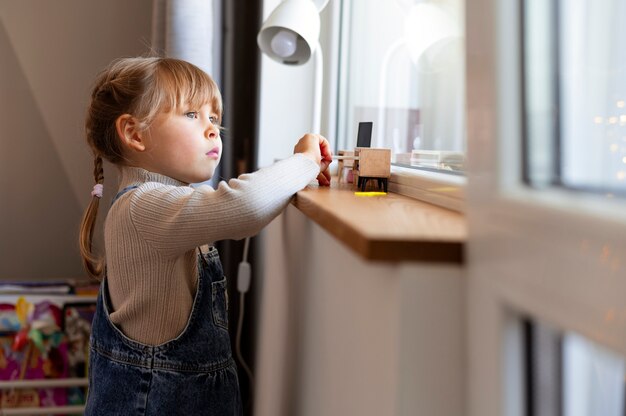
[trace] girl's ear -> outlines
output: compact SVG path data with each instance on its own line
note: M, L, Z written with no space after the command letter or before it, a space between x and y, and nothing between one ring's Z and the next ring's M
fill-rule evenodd
M135 151L142 152L146 149L146 144L143 136L143 132L139 130L140 123L134 117L129 114L123 114L117 118L115 123L117 134L125 148Z

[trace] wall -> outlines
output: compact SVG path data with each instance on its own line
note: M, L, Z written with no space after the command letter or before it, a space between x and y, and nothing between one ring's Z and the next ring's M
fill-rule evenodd
M0 279L66 278L83 276L77 244L79 222L93 186L93 161L83 135L83 121L91 84L96 74L113 58L147 53L150 42L152 0L123 1L119 0L103 1L60 0L50 1L22 0L0 0L0 144ZM115 183L115 170L108 166L105 170L105 183L108 197Z
M406 263L377 263L364 261L291 206L264 231L266 253L263 277L257 353L255 414L259 416L318 415L417 415L459 416L464 412L464 280L459 266Z

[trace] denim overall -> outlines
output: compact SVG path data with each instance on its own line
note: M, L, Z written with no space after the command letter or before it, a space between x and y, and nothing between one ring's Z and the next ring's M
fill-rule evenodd
M158 346L149 346L129 339L110 321L109 314L111 310L106 278L102 282L98 296L96 313L93 319L90 350L89 387L85 415L242 415L242 410L236 365L232 357L228 330L226 282L217 250L213 247L208 253L198 253L199 276L196 295L186 327L178 337ZM129 189L123 189L118 196Z

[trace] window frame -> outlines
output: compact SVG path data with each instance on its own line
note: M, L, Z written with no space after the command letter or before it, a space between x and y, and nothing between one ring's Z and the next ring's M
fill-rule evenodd
M510 319L512 310L549 324L560 330L575 332L626 357L626 300L620 294L626 292L626 280L623 271L626 266L626 200L552 187L534 189L524 185L522 163L523 113L521 95L521 39L519 1L475 0L471 8L467 8L468 152L475 156L468 171L468 214L469 224L468 261L468 349L469 365L468 390L468 412L470 416L514 415L520 408L512 405L520 398L511 386L519 386L519 380L506 369L517 367L511 358L511 340L505 336L514 331L515 320Z

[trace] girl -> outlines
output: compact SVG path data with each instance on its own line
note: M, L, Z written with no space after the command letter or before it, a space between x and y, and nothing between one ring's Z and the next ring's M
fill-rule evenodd
M306 135L296 143L293 156L271 166L218 185L216 189L203 185L193 188L188 184L206 181L212 177L221 157L220 123L222 115L221 96L214 82L207 74L187 62L166 58L130 58L115 61L99 75L92 93L86 120L86 136L94 154L94 189L81 226L80 245L85 267L90 275L102 280L91 336L89 391L85 415L104 415L225 415L242 414L236 368L231 354L228 330L226 280L215 248L200 250L200 246L223 239L239 239L256 234L285 208L293 194L317 177L320 185L328 185L331 154L328 142L322 136ZM106 218L104 229L106 263L92 252L92 238L103 182L103 157L119 167L121 182Z

